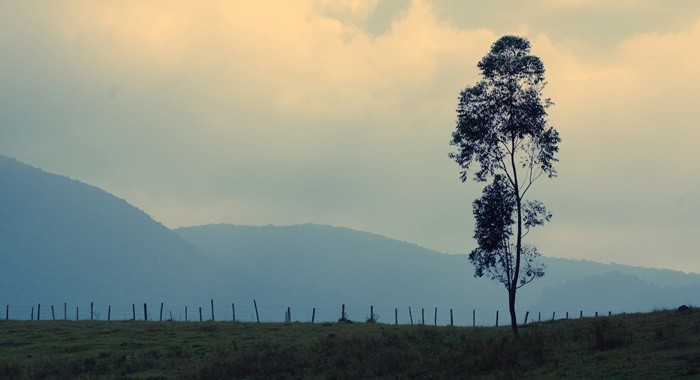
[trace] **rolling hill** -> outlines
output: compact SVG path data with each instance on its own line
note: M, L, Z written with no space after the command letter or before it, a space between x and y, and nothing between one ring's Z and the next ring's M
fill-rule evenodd
M449 255L374 234L342 228L310 224L290 226L242 226L220 224L175 229L181 237L226 266L257 274L250 293L279 305L336 305L340 303L363 305L446 307L485 310L505 309L506 293L501 285L485 279L476 279L465 255ZM617 312L647 311L662 307L674 308L681 304L700 304L700 275L662 269L654 269L557 258L544 258L548 274L519 291L518 305L521 310L585 312L589 314L608 311Z
M241 226L221 224L189 227L170 230L140 210L100 189L66 177L52 174L0 155L0 303L25 308L38 304L85 304L91 302L128 307L129 316L132 304L164 302L168 305L208 305L209 298L225 304L233 301L248 305L254 298L273 311L279 320L286 305L299 308L332 307L334 317L339 304L362 307L363 312L352 317L362 318L369 304L379 307L454 308L464 313L475 309L488 313L506 307L506 294L501 285L485 279L476 279L464 255L449 255L378 235L344 228L310 224L290 226ZM667 270L601 264L587 261L545 258L548 269L545 277L520 290L518 300L519 310L605 312L644 311L683 304L700 304L700 275ZM28 317L29 313L22 311L18 318Z
M249 226L213 225L175 229L181 237L227 267L243 268L256 275L250 281L249 295L280 306L289 304L303 307L347 304L352 305L451 307L496 307L503 296L500 285L487 282L476 282L471 279L471 271L461 256L447 255L411 244L364 232L329 226L306 224L307 225L253 227Z
M55 302L84 303L92 301L128 304L147 301L154 302L177 295L182 301L189 300L202 291L193 289L197 283L204 283L203 272L217 267L208 262L196 249L140 210L102 190L68 178L47 173L7 157L0 156L0 264L0 302L4 304L21 305Z

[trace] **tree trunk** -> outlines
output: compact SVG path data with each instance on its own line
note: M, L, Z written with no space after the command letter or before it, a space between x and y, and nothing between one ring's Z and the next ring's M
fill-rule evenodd
M511 320L511 325L513 332L515 341L519 339L519 335L517 321L515 306L516 297L516 293L517 287L513 286L508 290L509 298L509 309Z
M517 167L515 161L515 137L513 136L511 141L512 145L512 150L510 156L513 173L513 188L516 199L517 222L515 256L516 261L514 270L514 274L511 280L509 291L509 307L511 318L511 323L515 340L519 339L515 307L516 294L520 273L522 242L522 196L520 193L517 171Z

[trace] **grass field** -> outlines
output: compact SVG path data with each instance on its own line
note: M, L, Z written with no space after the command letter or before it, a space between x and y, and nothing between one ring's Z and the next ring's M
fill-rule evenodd
M521 339L515 343L508 327L486 328L414 326L397 326L372 323L351 323L317 324L301 323L281 324L271 323L197 322L89 321L0 321L0 378L152 378L319 378L342 379L371 378L617 378L658 378L679 377L700 378L700 309L693 309L688 314L670 311L534 323L521 327Z

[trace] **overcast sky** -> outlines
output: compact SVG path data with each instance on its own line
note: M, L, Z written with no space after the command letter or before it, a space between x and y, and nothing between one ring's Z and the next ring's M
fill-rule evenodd
M226 222L250 225L320 223L373 232L449 253L466 253L474 248L471 201L480 195L483 183L458 181L459 167L447 157L459 91L479 79L476 65L500 36L513 33L530 39L533 53L544 61L548 83L544 93L556 103L550 110L550 121L562 137L556 180L541 179L530 192L555 214L551 223L527 236L545 255L700 272L700 258L697 239L700 234L700 166L698 157L700 90L700 2L692 0L393 1L350 0L240 1L0 1L0 153L49 171L95 185L134 204L168 227Z

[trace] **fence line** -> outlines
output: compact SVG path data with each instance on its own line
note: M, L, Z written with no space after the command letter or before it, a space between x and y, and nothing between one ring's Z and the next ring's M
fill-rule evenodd
M499 326L499 310L432 307L432 318L426 316L426 307L420 306L420 318L414 320L413 309L417 309L415 305L403 306L357 306L341 304L337 306L305 307L259 305L256 300L240 303L232 302L230 311L225 308L215 308L215 301L211 299L208 307L185 305L169 305L161 301L158 314L149 312L149 308L158 306L143 303L143 315L137 315L135 302L130 305L102 305L91 302L87 313L87 306L75 305L75 319L67 315L68 303L63 303L63 316L56 315L54 305L50 304L51 312L50 320L100 320L104 321L129 320L199 322L210 321L259 322L305 322L318 323L343 321L350 322L376 322L385 324L451 326ZM568 319L604 316L605 312L582 310L561 310L549 311L521 310L518 323L523 324L561 319ZM5 309L5 320L48 320L47 315L41 316L41 304L16 307L6 304ZM199 312L195 318L188 312L193 306ZM166 310L169 318L163 317ZM206 319L202 311L208 312ZM608 316L612 315L612 311L607 311ZM86 311L81 315L80 308Z

